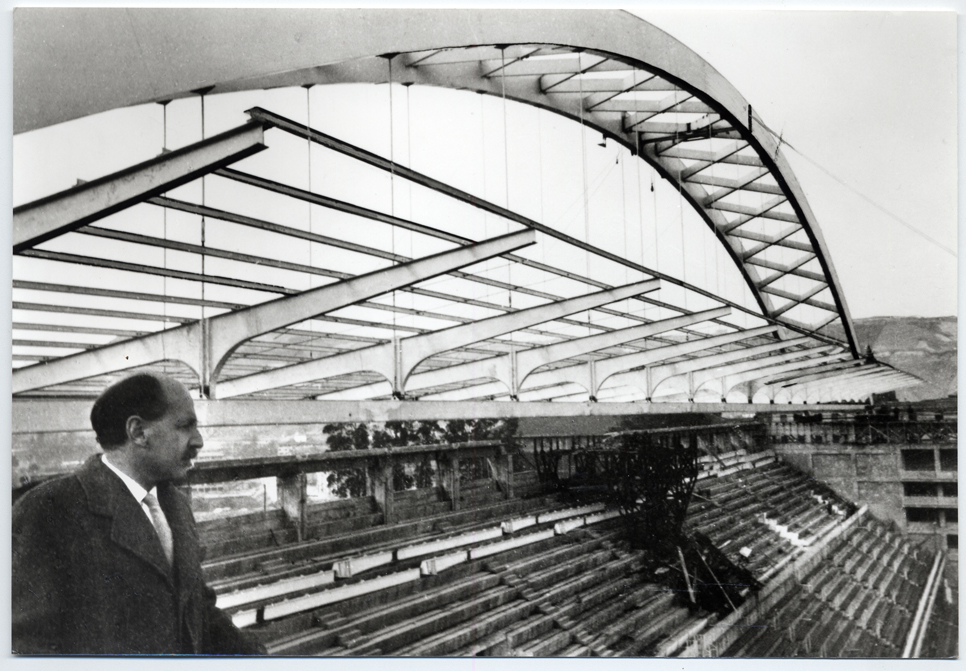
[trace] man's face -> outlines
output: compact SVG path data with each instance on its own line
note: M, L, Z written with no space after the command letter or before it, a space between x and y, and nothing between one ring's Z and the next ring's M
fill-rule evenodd
M148 481L156 483L167 481L179 481L185 479L194 459L203 446L203 440L198 428L193 401L185 388L180 383L164 378L163 383L168 404L167 413L157 420L146 424L145 433L147 440L146 449L139 452L139 469Z

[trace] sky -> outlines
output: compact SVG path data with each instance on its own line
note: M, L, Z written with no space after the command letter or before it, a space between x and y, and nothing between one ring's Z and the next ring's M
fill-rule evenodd
M638 9L634 12L663 29L702 56L739 90L769 127L783 136L783 150L801 184L823 232L853 316L953 316L956 312L956 259L947 251L956 249L956 82L955 19L951 13L666 11ZM432 116L435 100L415 93L415 112L402 111L397 90L393 148L401 160L412 149L413 166L431 173L434 168L468 190L488 190L487 196L502 205L508 181L510 206L530 216L580 233L582 209L558 194L582 190L579 141L572 124L511 106L509 116L510 150L502 157L502 108L496 100L468 103L465 93L433 92L450 104L466 108L463 118L478 112L481 137L475 147L464 137L465 149L480 154L479 164L462 169L445 159L462 154L432 143L432 137L446 137ZM637 177L625 154L615 146L597 148L598 139L586 136L591 217L596 230L611 230L594 244L627 241L635 249L653 234L647 212L657 211L658 233L668 250L661 260L642 247L636 259L714 291L728 294L721 277L732 283L730 293L742 291L696 216L681 211L673 192L658 193L656 210L646 200L650 170ZM165 131L157 105L111 112L14 137L13 205L19 204L122 167L155 154ZM316 89L312 91L313 125L385 154L389 151L385 94ZM238 113L251 101L273 100L278 112L304 119L304 91L239 95L235 105L210 95L206 119L208 135L246 120ZM167 146L174 147L199 139L197 102L177 101L168 107ZM317 157L313 182L331 185L333 174L325 175L325 157ZM369 184L370 194L357 191L354 196L384 199L389 190ZM535 148L543 157L544 167L522 167ZM391 193L403 209L411 196L397 189ZM370 108L368 115L327 111L358 109L358 103ZM635 205L628 193L639 186L645 192ZM692 260L686 265L680 255L682 245ZM641 231L632 228L635 216L641 220ZM509 159L510 181L502 166ZM291 180L307 179L296 170ZM554 212L554 203L569 208ZM554 132L566 142L553 142Z
M875 207L882 207L953 251L957 245L956 18L950 13L649 11L636 12L683 42L709 62L740 91L766 122L799 152L782 148L803 188L827 242L854 318L884 315L937 316L956 315L956 258ZM803 158L802 154L872 201L874 206Z

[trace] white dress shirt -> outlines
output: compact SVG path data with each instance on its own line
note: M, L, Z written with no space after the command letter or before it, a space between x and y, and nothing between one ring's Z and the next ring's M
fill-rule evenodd
M149 508L143 499L150 493L157 497L156 486L150 490L146 490L135 480L115 467L106 457L102 452L101 456L102 462L121 479L140 506L148 520L155 527Z

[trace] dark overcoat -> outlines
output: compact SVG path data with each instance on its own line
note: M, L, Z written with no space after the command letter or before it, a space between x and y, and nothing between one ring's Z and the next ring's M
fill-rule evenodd
M12 579L12 643L15 654L261 654L265 649L241 633L215 605L215 594L204 582L201 567L202 554L187 497L169 482L158 485L158 500L167 517L174 539L175 567L169 569L154 527L126 486L96 455L87 461L75 474L44 483L24 495L13 508Z

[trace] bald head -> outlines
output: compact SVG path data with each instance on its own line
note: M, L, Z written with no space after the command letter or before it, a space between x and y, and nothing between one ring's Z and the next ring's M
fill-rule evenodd
M179 383L167 377L150 373L139 373L123 379L106 388L95 402L90 415L91 423L96 435L97 441L105 451L115 450L123 445L127 440L127 420L134 415L148 421L154 421L162 417L168 409L168 401L172 384L181 387Z
M162 482L183 482L204 442L200 432L192 398L184 386L170 377L149 373L132 375L107 388L95 403L91 413L92 424L109 463L137 481L147 490Z

